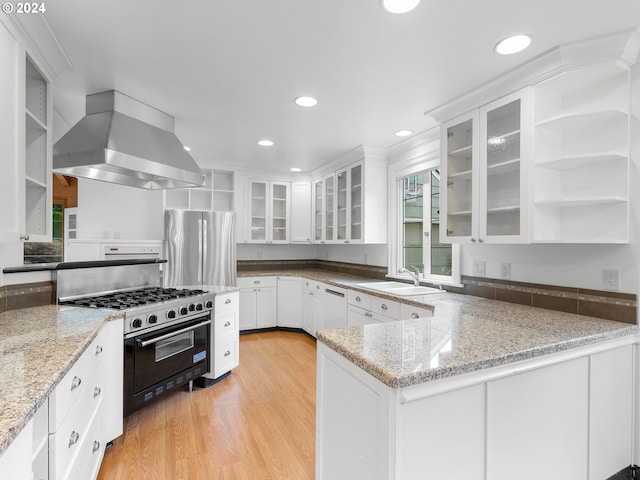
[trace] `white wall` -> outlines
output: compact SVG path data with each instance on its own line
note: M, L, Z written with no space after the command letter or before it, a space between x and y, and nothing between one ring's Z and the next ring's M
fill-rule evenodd
M314 259L382 266L387 266L388 249L386 245L358 245L354 244L348 245L282 245L274 244L266 245L241 243L237 245L237 260L281 260Z
M351 244L349 245L318 245L317 249L318 253L317 258L323 260L379 266L387 266L388 262L388 248L387 244L373 244L365 245Z
M78 238L87 239L112 239L116 238L138 240L162 240L164 235L163 230L163 192L159 190L150 190L79 178L78 185Z
M249 244L239 243L237 246L237 260L284 260L307 259L316 259L316 245L304 244L299 245L295 244L290 245L272 244L268 245L264 244Z

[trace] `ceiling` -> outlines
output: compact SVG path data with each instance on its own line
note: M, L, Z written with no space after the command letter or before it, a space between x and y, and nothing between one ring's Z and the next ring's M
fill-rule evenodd
M360 145L388 147L400 141L393 133L403 128L422 133L436 124L423 113L558 45L640 25L640 3L636 0L547 0L525 1L503 0L423 0L413 12L399 15L383 11L378 0L216 0L180 2L165 0L58 0L46 4L46 19L74 68L54 80L54 107L70 127L84 115L84 95L114 89L175 116L177 137L192 148L191 154L202 167L229 162L239 166L287 174L294 165L307 172L328 163ZM535 39L527 51L511 56L498 56L492 49L499 40L514 33L528 33ZM320 101L316 107L304 108L294 105L295 96L312 95ZM274 142L274 147L261 147L256 142L266 137Z

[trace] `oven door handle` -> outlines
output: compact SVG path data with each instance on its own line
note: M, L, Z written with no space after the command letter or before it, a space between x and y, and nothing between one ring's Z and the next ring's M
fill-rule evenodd
M175 331L147 340L143 341L139 339L136 339L136 345L139 347L145 347L149 345L177 335L191 331L203 326L210 325L212 320L208 320L195 325L194 325Z

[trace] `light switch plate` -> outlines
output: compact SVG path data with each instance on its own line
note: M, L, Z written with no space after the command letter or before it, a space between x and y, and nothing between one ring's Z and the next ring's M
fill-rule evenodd
M474 261L473 267L474 275L476 276L480 276L484 277L485 275L486 263L485 261Z

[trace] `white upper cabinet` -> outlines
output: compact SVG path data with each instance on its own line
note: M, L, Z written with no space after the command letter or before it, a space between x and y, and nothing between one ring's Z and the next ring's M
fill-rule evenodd
M630 84L629 71L616 62L608 61L566 71L535 86L534 91L535 132L534 139L533 226L534 242L579 243L627 243L629 239L629 160Z
M291 183L291 233L290 237L291 243L312 243L311 231L312 225L312 185L311 181L297 181Z
M441 130L442 162L442 174L447 183L442 195L442 209L447 214L440 216L444 226L441 230L442 242L503 243L520 243L529 241L528 151L530 126L529 100L528 89L507 96L444 124Z
M365 158L340 169L314 182L314 216L314 243L348 244L353 243L387 243L387 163L385 158Z
M250 179L248 183L248 212L249 228L244 240L249 243L289 243L290 235L290 183L284 182Z

